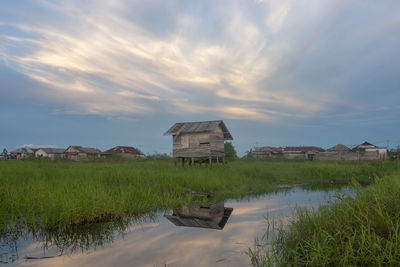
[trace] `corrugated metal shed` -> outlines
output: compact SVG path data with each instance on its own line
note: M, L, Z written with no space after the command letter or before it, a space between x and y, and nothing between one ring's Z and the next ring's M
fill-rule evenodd
M223 229L229 218L233 210L233 208L224 208L224 215L222 219L218 224L212 220L208 220L197 218L181 217L175 214L171 215L164 215L167 219L177 226L195 227L206 228L221 230Z
M193 133L212 132L217 126L221 126L224 135L224 139L227 140L233 140L233 138L222 120L217 120L216 121L212 121L190 122L183 122L175 123L168 131L164 133L164 136L171 135L179 135L185 133Z

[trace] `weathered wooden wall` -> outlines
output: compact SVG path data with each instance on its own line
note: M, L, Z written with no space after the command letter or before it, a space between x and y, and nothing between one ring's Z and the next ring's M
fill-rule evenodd
M214 157L218 156L223 157L224 155L224 138L222 129L218 125L213 132L207 133L198 133L182 134L178 136L173 136L173 157L190 157L188 158L197 157Z

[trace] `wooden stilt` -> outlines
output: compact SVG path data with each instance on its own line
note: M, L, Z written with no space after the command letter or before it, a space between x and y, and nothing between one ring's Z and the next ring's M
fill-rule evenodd
M216 157L217 165L219 165L219 156Z
M174 165L176 168L177 164L177 158L176 157L172 158L174 159Z
M184 157L180 158L182 159L182 167L184 167L185 162L185 158Z
M191 160L191 166L194 166L194 157L192 157Z
M209 156L209 165L211 169L212 163L212 156Z

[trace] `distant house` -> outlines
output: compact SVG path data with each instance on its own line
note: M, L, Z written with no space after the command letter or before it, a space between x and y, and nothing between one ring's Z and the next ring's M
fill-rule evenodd
M357 160L359 159L358 154L354 152L348 147L342 144L338 144L328 149L324 152L319 153L319 160L331 160L329 161L338 160Z
M172 135L173 147L173 156L175 164L178 158L182 159L182 163L184 164L185 159L190 159L193 164L196 158L197 159L207 158L211 165L213 159L225 161L224 142L226 140L233 140L232 136L222 120L218 120L216 121L186 122L175 123L164 135Z
M263 158L274 157L278 157L283 155L283 148L279 147L276 147L266 146L264 147L257 147L252 150L251 154L253 157L258 159Z
M352 149L353 151L362 150L376 150L378 147L370 143L365 141L365 142L356 146Z
M282 157L290 159L306 159L311 160L318 159L318 154L325 151L324 149L319 147L313 146L303 146L281 147L273 147L267 146L265 147L256 147L252 152L252 156L255 158L278 157Z
M324 149L319 147L313 146L296 146L292 147L284 147L283 152L284 157L291 159L296 159L296 158L300 159L304 159L311 160L318 159L318 154L325 151Z
M310 146L278 147L257 147L252 151L252 155L254 158L277 157L281 156L290 159L300 159L317 160L334 161L338 160L351 161L379 160L383 160L387 159L387 148L383 147L378 147L368 142L363 143L351 149L343 144L338 144L326 150L322 148L314 146Z
M11 157L18 159L22 159L30 157L34 155L35 150L31 148L27 147L22 147L20 148L19 148L10 152Z
M352 150L356 152L360 152L361 157L363 156L366 160L370 159L374 160L373 155L376 155L376 159L379 160L383 160L387 159L387 154L388 152L386 147L379 147L368 142L364 142L364 143L358 145L353 148Z
M39 149L35 151L35 157L38 158L47 158L52 160L65 158L65 153L64 155L65 148L39 148Z
M86 160L97 159L101 157L101 152L99 149L95 148L91 148L79 146L69 146L64 152L65 155L67 159L78 161L82 160Z
M145 156L144 155L139 149L133 147L127 146L117 146L103 152L102 155L108 156L110 155L114 155L127 159L131 159L141 157Z
M351 150L350 148L342 144L338 144L326 150L328 152L350 152Z

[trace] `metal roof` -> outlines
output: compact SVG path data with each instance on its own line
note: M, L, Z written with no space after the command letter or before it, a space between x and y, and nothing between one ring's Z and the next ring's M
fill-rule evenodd
M39 149L47 153L48 154L63 154L65 150L64 148L41 148Z
M346 146L342 144L337 144L339 145L336 145L326 150L329 152L342 151L351 151L351 149Z
M94 154L101 153L101 152L100 150L96 148L82 147L81 149L85 152L89 154Z
M104 154L121 153L125 153L139 155L143 155L143 153L138 149L133 147L127 146L116 146L116 147L109 149L103 152Z
M96 148L92 148L79 146L71 146L66 149L67 151L69 148L73 148L73 149L78 151L82 153L93 154L100 154L101 152L100 150ZM67 153L72 154L77 153L77 152L69 152Z
M283 148L279 147L273 147L267 146L265 147L258 147L254 148L253 152L266 152L277 153L281 153L283 152Z
M364 143L360 144L353 148L353 149L357 149L372 148L378 148L378 147L370 143L365 141Z
M224 139L227 140L233 140L233 138L222 120L217 120L216 121L212 121L190 122L183 122L175 123L168 131L164 133L164 136L171 135L179 135L185 133L193 133L212 132L217 126L221 126L224 135Z
M322 148L314 146L295 146L293 147L284 147L284 152L299 152L306 153L304 152L314 151L322 152L326 151Z

